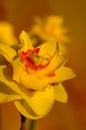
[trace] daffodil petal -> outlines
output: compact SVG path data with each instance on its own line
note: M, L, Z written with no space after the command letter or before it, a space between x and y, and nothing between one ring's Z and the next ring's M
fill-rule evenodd
M47 87L44 91L40 91L32 92L32 95L28 96L30 95L22 95L22 96L24 100L25 101L21 102L21 106L17 104L16 105L19 110L22 114L28 118L29 118L29 111L29 107L27 106L30 106L32 110L33 110L36 115L35 115L32 113L34 112L30 113L32 115L34 115L34 119L35 118L39 118L38 117L35 117L38 115L40 117L41 116L42 117L46 115L51 109L54 102L54 90L52 86Z
M32 109L28 103L27 105L27 103L24 99L19 101L14 101L15 106L16 106L20 113L27 118L32 119L38 119L43 117L38 115L32 110Z
M58 48L58 44L57 43L52 41L53 42L50 41L45 43L44 43L39 46L40 49L38 54L42 57L45 58L49 58L50 60L51 56L52 58L56 51L59 52Z
M32 75L27 72L21 62L19 58L17 58L14 60L13 67L13 80L14 80L19 83L25 86L26 88L31 89L38 90L42 90L47 87L48 83L47 80L38 78L35 74L32 74Z
M4 65L3 65L1 66L0 67L0 82L6 85L7 85L7 90L11 90L10 89L18 94L18 93L22 93L21 92L18 85L14 82L13 83L12 74L12 69L11 68ZM4 86L4 85L3 84L3 86ZM6 88L5 87L5 89L6 89Z
M21 62L20 59L21 58L15 58L13 64L13 80L19 83L19 79L22 72L22 68L23 70L22 66L23 67Z
M49 65L45 68L37 72L37 75L40 77L44 77L50 74L50 73L55 71L55 69L59 68L64 62L66 59L66 57L61 56L56 53L58 52L56 52Z
M33 49L33 47L30 39L28 34L24 31L22 31L21 35L20 33L20 38L22 46L21 51L27 51L29 49Z
M18 100L22 99L22 98L18 92L19 92L18 87L15 83L13 83L10 77L10 72L9 74L10 70L7 68L5 67L7 66L1 66L0 69L0 103L8 102L9 101Z
M76 74L75 73L71 68L62 66L58 69L57 69L55 73L57 78L57 82L59 82L67 80L72 78L75 77Z
M54 88L55 100L59 101L60 102L66 103L68 98L67 94L62 84L60 83L59 83L55 85Z
M3 55L1 53L0 56L0 65L2 65L6 63L7 62Z
M25 86L26 87L30 89L37 90L42 90L47 87L48 83L46 80L42 80L40 79L35 75L28 74L27 72L22 70L20 77L20 78L19 82Z
M0 52L8 61L12 63L13 62L13 58L17 55L16 51L8 46L0 43Z
M15 95L11 94L5 94L1 92L0 93L0 103L3 103L11 101L21 100L22 98L20 95L16 94ZM9 93L9 88L8 91Z
M75 73L71 68L62 66L55 71L55 76L49 77L47 77L46 81L47 79L49 83L56 83L60 82L74 78L76 74Z

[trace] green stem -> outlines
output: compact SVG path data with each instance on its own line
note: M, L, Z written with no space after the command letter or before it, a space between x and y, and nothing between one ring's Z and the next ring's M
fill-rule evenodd
M29 130L35 130L35 120L31 120L30 123L30 125Z
M20 130L23 130L24 123L26 120L26 119L22 114L21 116L21 126Z

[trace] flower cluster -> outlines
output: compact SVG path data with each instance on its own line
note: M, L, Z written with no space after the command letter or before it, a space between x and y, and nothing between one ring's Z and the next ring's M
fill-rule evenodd
M4 63L0 63L0 103L8 102L10 101L14 101L15 106L16 106L20 113L24 115L26 117L32 119L36 119L44 117L51 109L55 100L62 102L67 102L67 98L68 98L67 94L61 82L72 78L76 75L75 74L71 68L67 67L65 67L65 64L67 60L67 58L59 53L59 46L56 41L54 41L50 40L42 43L42 44L34 46L28 34L24 30L20 35L20 39L21 43L15 46L15 50L12 46L5 45L7 44L0 43L0 54L5 58L5 62Z

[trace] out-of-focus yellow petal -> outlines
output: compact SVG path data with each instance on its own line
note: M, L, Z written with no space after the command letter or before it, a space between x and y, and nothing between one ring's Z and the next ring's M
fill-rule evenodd
M55 71L55 69L59 68L64 62L66 59L67 58L59 55L58 54L57 52L56 52L49 65L45 68L37 72L37 75L40 77L44 77L50 74L50 73Z
M71 68L62 66L55 71L55 76L49 77L47 77L46 81L47 79L49 83L56 83L60 82L71 79L74 77L75 77L76 74L75 73Z
M49 16L46 21L45 28L44 38L46 38L46 40L58 41L63 42L68 42L69 40L68 36L65 34L68 32L67 28L63 26L64 18L60 16L55 16L51 15L53 16Z
M8 46L3 44L0 44L0 52L8 61L12 63L13 62L13 58L17 55L16 51Z
M11 24L7 22L0 22L0 42L9 46L11 46L17 44L17 40L14 34L14 30L12 24Z
M44 41L58 41L63 43L64 42L69 42L69 37L67 35L68 30L65 26L64 28L64 18L60 16L57 16L51 15L46 18L42 19L39 18L36 18L34 23L32 27L31 26L31 30L30 32L32 36L36 35L37 36Z
M64 18L60 16L50 15L49 17L48 15L46 22L47 26L51 26L49 27L54 26L56 27L57 26L62 26L64 21Z
M5 66L1 66L0 69L0 103L9 102L9 101L18 100L22 99L22 98L19 93L20 93L20 91L18 87L19 87L16 83L12 82L12 77L10 72L12 71L4 65Z
M28 34L24 31L22 31L21 35L20 33L20 38L22 46L21 47L21 51L27 51L29 49L33 49L33 47L30 39Z
M44 91L40 91L32 92L32 95L28 96L30 95L22 95L24 99L24 101L17 104L17 101L16 103L16 104L15 104L18 109L22 114L28 118L29 118L30 115L29 114L33 115L31 116L35 116L30 118L35 119L45 116L49 111L50 111L54 102L54 90L52 86L47 87ZM32 110L32 113L29 109L29 105ZM37 116L38 114L38 118Z
M54 88L55 100L59 101L64 103L67 102L68 97L66 92L62 84L60 83L59 83L55 85Z

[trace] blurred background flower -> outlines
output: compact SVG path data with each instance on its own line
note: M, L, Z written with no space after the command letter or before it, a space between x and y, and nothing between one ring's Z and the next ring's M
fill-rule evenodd
M64 85L69 97L68 103L66 104L62 104L58 102L55 103L53 108L51 112L44 118L37 121L36 130L48 130L46 129L53 130L85 130L86 128L86 101L85 103L86 95L86 59L85 61L86 53L86 31L86 6L85 8L86 2L83 0L69 0L71 1L65 0L48 0L44 1L36 0L37 1L33 0L32 1L28 0L22 1L24 0L1 0L0 3L0 20L3 21L11 22L15 29L15 33L18 39L19 33L20 35L21 30L25 30L28 31L32 23L32 19L34 15L38 15L38 16L42 17L50 15L58 15L64 17L66 21L65 22L67 27L68 27L71 38L70 44L67 44L68 52L69 59L68 64L75 70L77 74L76 78L73 79L64 83ZM20 124L20 117L16 109L13 105L12 103L8 103L4 104L1 104L0 111L1 118L0 119L1 125L0 123L1 130L19 130ZM29 120L27 120L27 125L29 122Z
M34 23L33 23L29 32L30 35L32 39L33 44L35 45L40 42L40 43L43 42L50 41L54 41L58 43L59 47L61 52L60 53L66 54L67 52L66 45L64 44L69 42L69 36L67 35L68 31L68 30L64 25L64 18L60 16L56 15L50 15L41 19L40 17L36 16L34 18Z
M17 42L17 40L14 34L14 29L12 25L8 22L0 22L0 43L2 43L6 44L10 46L15 45Z

